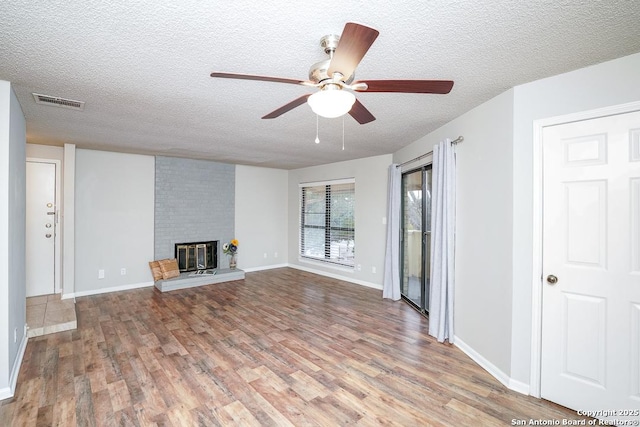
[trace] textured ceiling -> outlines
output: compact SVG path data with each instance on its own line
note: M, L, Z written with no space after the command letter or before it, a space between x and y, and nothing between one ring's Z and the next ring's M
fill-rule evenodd
M63 0L52 2L3 0L0 10L0 79L12 81L26 117L28 143L55 145L74 143L77 147L215 160L225 162L289 169L395 152L461 114L513 86L640 51L640 2L633 0L586 1L582 0L521 1L513 0L457 1L440 0L370 1L323 1L316 4L280 0L203 2L195 0L164 2L120 0ZM343 119L319 119L320 144L315 145L316 117L305 104L274 120L260 120L263 115L313 89L280 83L210 79L212 70L306 79L310 65L325 58L318 41L326 34L339 34L348 20L379 29L380 35L356 71L356 79L450 79L456 82L450 95L356 93L357 97L378 119L362 126L348 116L344 119L345 151L341 150ZM86 101L84 112L35 104L32 92Z

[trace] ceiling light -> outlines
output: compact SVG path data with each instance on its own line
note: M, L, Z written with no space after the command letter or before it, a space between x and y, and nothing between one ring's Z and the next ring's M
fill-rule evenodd
M343 115L349 112L355 102L355 97L353 93L343 90L339 86L333 85L326 85L323 89L309 96L307 101L313 112L320 116L327 118L335 118Z

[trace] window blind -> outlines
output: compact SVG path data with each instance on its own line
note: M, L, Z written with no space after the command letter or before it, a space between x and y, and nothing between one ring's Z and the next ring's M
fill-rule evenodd
M301 257L350 267L354 267L355 241L355 218L354 214L355 200L355 180L341 180L334 183L325 182L301 184L300 251Z

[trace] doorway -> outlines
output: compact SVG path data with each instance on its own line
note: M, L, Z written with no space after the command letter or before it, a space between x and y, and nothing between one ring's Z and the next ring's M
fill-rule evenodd
M59 215L58 204L60 188L59 182L60 162L56 160L44 160L28 158L26 164L26 297L60 293L60 248L58 235Z
M431 212L431 166L427 165L402 174L402 214L401 237L401 260L402 264L401 283L401 292L402 298L415 308L424 314L429 312L429 289L431 230L430 222Z
M532 394L574 409L614 410L624 408L635 411L640 409L640 251L640 112L621 105L614 108L562 118L539 125L537 142L541 151L534 163L540 165L539 176L542 186L538 191L541 216L537 221L541 257L534 275L534 330L531 355L539 355L532 362ZM536 325L540 327L540 336L535 335Z

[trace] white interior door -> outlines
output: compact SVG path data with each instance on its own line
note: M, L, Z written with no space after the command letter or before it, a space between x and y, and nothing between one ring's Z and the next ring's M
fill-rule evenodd
M56 212L55 200L56 184L56 165L52 163L42 163L28 161L26 165L26 182L27 186L26 203L26 297L42 295L55 293L55 262Z
M543 279L541 397L577 410L634 410L626 415L635 420L639 418L640 394L640 111L543 128L544 185L543 190ZM625 419L625 414L619 413L616 418Z

